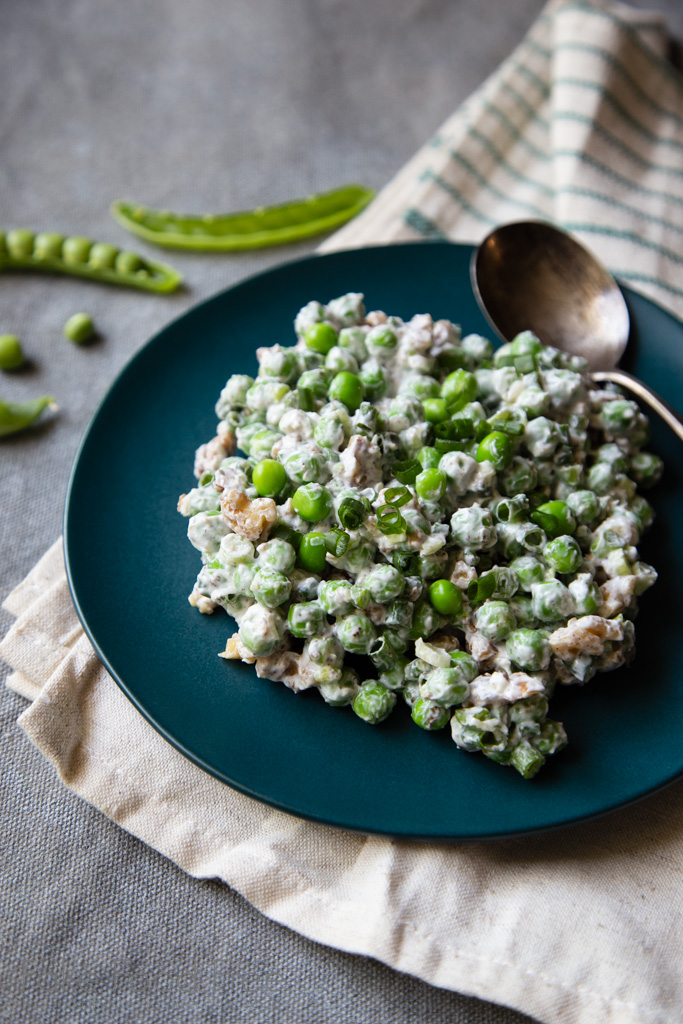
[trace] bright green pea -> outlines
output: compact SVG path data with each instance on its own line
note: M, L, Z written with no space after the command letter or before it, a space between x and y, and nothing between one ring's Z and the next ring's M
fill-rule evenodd
M543 555L547 563L558 572L563 574L576 572L584 558L577 542L570 535L564 535L548 541L543 548Z
M115 247L107 243L98 242L92 245L88 257L88 261L91 266L104 269L110 269L114 267L119 250Z
M90 239L80 236L70 236L65 239L62 248L62 258L64 262L70 264L87 262L93 243Z
M457 369L446 377L441 388L441 396L446 402L451 412L457 411L477 397L477 380L473 373L463 369Z
M0 369L5 370L17 369L24 364L24 357L21 342L18 336L11 334L4 334L0 336Z
M418 474L414 485L418 496L423 500L428 501L437 501L441 499L445 493L447 485L447 478L444 472L435 468L424 470Z
M27 229L13 229L8 232L5 239L7 248L11 256L16 259L25 259L32 255L35 235Z
M259 495L265 497L274 497L280 493L287 481L287 475L283 466L275 460L266 458L253 468L252 481Z
M417 454L417 459L420 464L425 470L429 469L438 468L441 457L441 453L435 448L430 446L422 447Z
M326 553L325 534L318 532L311 532L304 535L301 542L297 556L299 565L310 572L319 575L323 573L327 564L326 559Z
M550 662L552 651L546 635L539 630L525 629L517 629L511 633L506 642L506 651L512 662L524 671L531 672L546 670Z
M570 506L565 502L558 499L540 504L530 518L551 537L557 537L563 535L572 535L576 529L576 521Z
M34 258L44 260L54 260L61 258L62 247L64 240L64 236L51 232L43 232L36 235L34 242L33 253Z
M133 274L144 268L144 264L139 255L131 251L120 251L117 255L115 261L115 269L122 274Z
M433 701L421 697L413 704L411 715L414 722L423 729L430 731L438 730L445 727L449 723L451 713L449 709L441 706Z
M395 694L378 681L369 680L361 685L360 689L352 703L353 710L362 719L370 724L377 724L387 718L393 709L397 699Z
M346 371L342 371L335 376L330 384L328 392L330 399L335 399L343 403L349 410L354 411L359 407L363 400L365 389L362 380L356 374Z
M332 498L328 490L320 484L314 483L307 483L296 489L292 498L293 506L298 515L307 522L318 522L326 518L332 510Z
M498 471L510 465L513 455L513 448L509 437L501 431L493 431L484 437L477 449L476 458L478 462L490 461Z
M86 313L76 313L69 318L63 328L63 333L66 338L77 344L84 344L92 338L95 332L94 324L90 315Z
M445 421L449 418L449 414L446 401L442 398L428 398L422 402L425 418L428 422L432 422L436 423Z
M459 588L450 581L445 579L439 579L430 584L429 591L429 600L436 611L445 616L453 616L458 615L462 608L462 594Z
M326 620L324 611L316 601L309 601L292 604L289 609L287 623L289 631L295 636L301 638L311 638L317 636L321 631Z
M331 325L323 322L319 322L312 325L307 329L304 335L305 344L310 349L325 356L337 343L337 333Z

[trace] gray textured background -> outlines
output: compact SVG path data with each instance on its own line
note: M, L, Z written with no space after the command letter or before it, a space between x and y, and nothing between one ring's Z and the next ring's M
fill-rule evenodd
M110 201L124 197L181 210L218 211L278 202L354 180L379 188L514 47L543 5L540 0L164 0L107 4L91 0L0 0L0 227L25 226L86 235L125 246L131 241L107 215ZM24 703L1 687L0 1021L13 1022L253 1022L412 1024L419 1021L517 1024L526 1019L516 1013L431 987L376 963L315 945L266 919L221 883L196 882L66 791L14 723ZM0 444L1 600L61 532L61 518L68 473L80 436L117 371L150 336L194 303L246 275L312 250L315 242L256 254L213 256L168 254L185 275L188 289L173 297L146 295L73 280L11 275L0 277L0 331L21 334L31 367L0 380L1 397L17 400L50 391L61 404L55 421ZM88 348L73 347L60 336L66 317L82 309L93 314L102 336ZM674 36L683 36L683 7L678 0L639 4L667 12ZM10 623L0 612L0 631Z

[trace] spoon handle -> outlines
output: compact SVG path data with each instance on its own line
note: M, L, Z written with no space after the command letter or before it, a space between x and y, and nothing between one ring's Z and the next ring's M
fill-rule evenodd
M683 441L683 420L681 416L648 386L632 375L622 370L611 370L607 371L596 371L591 374L594 381L599 382L609 381L624 387L631 391L656 411L669 427L675 432L679 439Z

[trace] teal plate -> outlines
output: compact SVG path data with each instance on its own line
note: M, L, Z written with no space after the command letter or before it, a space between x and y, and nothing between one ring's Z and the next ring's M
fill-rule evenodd
M177 497L192 486L193 450L215 433L214 402L231 373L256 373L256 347L294 341L292 321L299 308L313 297L324 301L349 291L365 292L367 306L405 317L423 311L461 323L464 332L488 332L469 284L470 247L429 241L309 257L256 276L208 300L160 332L132 360L114 383L85 435L72 472L65 511L65 550L70 587L84 628L113 678L154 728L194 763L238 790L298 816L351 830L424 839L486 839L560 827L611 811L661 788L683 772L683 698L679 601L683 551L676 527L683 504L683 445L653 416L652 446L666 461L666 476L651 497L659 514L641 552L661 572L657 586L643 597L637 625L638 653L633 667L595 678L585 687L562 687L551 703L551 714L566 723L570 746L550 760L534 780L525 782L515 771L455 748L448 729L430 734L414 726L404 705L379 727L369 727L348 708L329 708L314 690L296 695L282 684L258 679L252 667L216 657L235 625L223 612L203 617L186 601L201 563L176 510ZM683 325L652 303L625 288L633 325L626 365L676 407L683 408Z

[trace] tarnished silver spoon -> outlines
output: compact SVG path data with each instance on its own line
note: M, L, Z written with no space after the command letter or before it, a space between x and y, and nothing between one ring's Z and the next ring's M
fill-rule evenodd
M627 345L630 325L628 309L617 283L606 269L588 250L562 230L540 221L523 221L503 225L493 230L474 251L471 263L472 285L479 304L489 322L504 341L509 341L522 330L531 330L545 343L573 354L584 356L594 380L613 382L631 391L658 413L679 438L683 441L683 418L647 385L629 373L615 368Z

